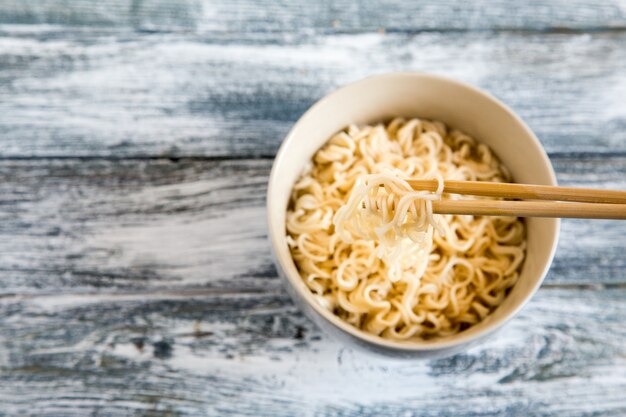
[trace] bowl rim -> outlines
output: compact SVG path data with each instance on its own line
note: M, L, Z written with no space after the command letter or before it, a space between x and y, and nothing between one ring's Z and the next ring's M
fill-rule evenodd
M316 110L347 90L379 80L390 78L425 79L448 83L480 95L502 109L517 122L541 157L541 163L548 168L550 185L557 185L557 178L551 162L542 144L526 123L507 105L488 92L464 82L432 73L401 71L372 75L344 85L323 96L301 115L284 138L274 159L268 181L268 188L266 196L267 221L273 259L279 273L282 272L292 290L318 314L331 325L358 339L377 346L399 352L432 352L438 350L451 349L476 342L495 332L507 323L523 309L541 286L552 264L556 251L560 235L560 219L555 219L553 237L548 258L535 285L529 289L521 302L503 318L473 333L461 332L447 338L418 341L409 340L399 341L383 338L354 327L323 307L313 298L313 294L304 286L296 285L295 279L302 280L291 258L291 264L280 257L278 249L281 238L286 240L285 224L280 225L284 236L277 236L271 214L273 210L283 210L287 208L277 207L271 198L278 173L278 168L287 154L286 148L288 143L294 140L295 131L302 121L310 117Z

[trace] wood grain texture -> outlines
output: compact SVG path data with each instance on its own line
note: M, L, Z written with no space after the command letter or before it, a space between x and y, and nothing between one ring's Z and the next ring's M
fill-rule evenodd
M0 287L4 294L71 293L203 288L235 291L280 289L272 261L266 234L265 193L271 160L218 161L195 159L122 160L118 161L71 159L0 161L0 270L3 276ZM547 284L625 284L626 223L617 221L565 220L559 247ZM588 159L584 161L562 157L554 160L562 185L626 189L626 157Z
M63 29L40 26L17 27L5 26L0 33L0 157L85 156L129 157L148 156L195 156L240 157L273 156L289 128L312 103L338 86L380 72L410 70L439 73L483 87L507 103L529 123L550 152L626 153L626 31L571 35L555 33L497 33L343 34L288 36L269 34L226 34L210 36L182 33L149 33L115 30Z
M622 28L626 25L626 8L621 1L578 0L568 1L529 0L523 3L511 2L504 0L467 2L462 0L422 1L408 2L397 0L365 1L355 2L347 0L324 0L312 2L305 0L278 2L270 0L180 0L176 1L154 0L109 0L105 2L96 2L89 0L3 0L0 4L0 22L15 23L46 23L50 24L129 27L146 30L189 30L219 32L284 32L289 33L341 31L375 31L381 28L404 31L431 30L467 30L508 29L541 30L558 28L577 29Z
M235 415L264 416L319 415L342 416L412 415L417 416L596 416L619 416L626 413L626 327L622 324L626 313L626 289L595 290L542 289L524 311L490 341L452 358L423 362L390 361L349 351L322 335L297 311L282 292L266 291L258 293L216 293L209 291L190 293L115 296L44 296L5 298L0 300L3 327L0 333L0 400L7 415L67 416L92 415L123 416Z

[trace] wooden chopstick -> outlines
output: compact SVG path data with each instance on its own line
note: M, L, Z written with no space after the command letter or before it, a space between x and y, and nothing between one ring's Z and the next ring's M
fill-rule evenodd
M488 200L443 200L432 202L433 213L444 214L492 216L539 217L562 218L617 219L626 219L626 204L594 203L536 201L510 201Z
M448 200L432 201L433 212L440 214L531 217L572 218L626 219L626 191L606 190L509 183L500 183L469 181L451 181L445 180L443 193L483 196L496 197L506 199L549 200L543 201L460 200ZM417 190L436 191L438 185L436 180L424 180L412 179L408 181L412 188Z
M609 203L626 204L626 191L604 190L583 188L561 187L511 183L501 183L470 181L451 181L445 180L444 185L444 193L484 196L496 197L508 199L518 199L564 201L569 201L595 203ZM413 189L420 190L435 191L438 183L434 180L422 180L412 179L407 181Z

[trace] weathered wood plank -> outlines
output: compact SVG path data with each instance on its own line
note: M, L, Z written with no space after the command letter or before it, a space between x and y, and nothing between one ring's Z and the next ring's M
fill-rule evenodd
M90 412L97 415L248 415L261 416L318 415L353 416L398 415L453 416L526 416L623 415L626 411L626 328L623 323L626 317L625 288L595 291L574 289L542 289L521 314L488 342L455 357L427 362L400 362L368 357L346 349L322 335L294 308L282 292L219 294L209 292L146 295L42 296L0 299L0 313L3 318L0 336L0 402L8 415L77 416Z
M176 288L208 288L224 290L275 290L280 287L272 261L266 235L265 210L266 183L272 160L211 161L186 159L174 162L166 159L114 161L70 159L66 160L0 160L0 292L7 294L86 292ZM547 284L626 284L626 241L624 237L626 223L617 221L568 220L563 222L562 237L555 262L547 280ZM626 189L626 158L618 157L581 160L565 158L554 159L562 184Z
M230 281L235 288L266 287L266 279L274 277L266 235L264 200L270 160L234 162L143 160L104 161L98 160L57 160L53 161L3 161L0 166L0 267L3 271L2 287L4 292L19 292L28 290L75 291L104 287L128 288L227 285ZM275 287L279 285L273 278L268 285Z
M360 2L323 0L313 2L302 0L286 2L243 0L232 1L218 0L179 0L174 2L161 0L109 0L104 3L87 0L4 0L0 5L0 22L10 23L118 26L154 30L196 30L218 32L279 32L298 33L314 31L374 31L384 27L393 30L458 30L521 29L542 30L556 28L584 29L625 27L626 13L622 3L617 0L605 1L589 0L565 1L531 0L518 4L502 0L469 2L461 0L447 0L435 2L406 2L395 0L364 1Z
M120 157L153 155L243 157L272 156L290 127L313 102L337 86L376 73L403 70L421 70L443 74L484 87L513 107L532 127L550 152L626 152L626 31L572 35L553 33L458 33L305 35L293 36L226 34L208 36L185 33L139 33L130 31L3 26L0 31L0 157L47 156L111 156Z

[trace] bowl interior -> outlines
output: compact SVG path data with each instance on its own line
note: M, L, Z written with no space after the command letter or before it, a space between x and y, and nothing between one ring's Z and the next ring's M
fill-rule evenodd
M551 185L557 185L553 169L541 145L524 123L507 108L492 97L470 86L437 76L412 73L401 73L372 77L344 87L320 100L295 125L285 140L274 163L268 193L268 220L274 252L283 271L298 296L304 299L317 313L344 331L369 342L397 349L434 349L470 342L498 327L519 310L539 286L551 262L557 242L559 221L555 219L527 219L528 239L527 256L518 282L504 302L487 319L465 331L453 336L430 341L402 342L389 341L366 333L352 327L318 305L301 279L289 252L285 237L286 208L293 184L301 174L302 168L331 135L350 124L365 124L387 121L396 116L425 118L440 120L474 137L491 148L510 171L515 182Z

